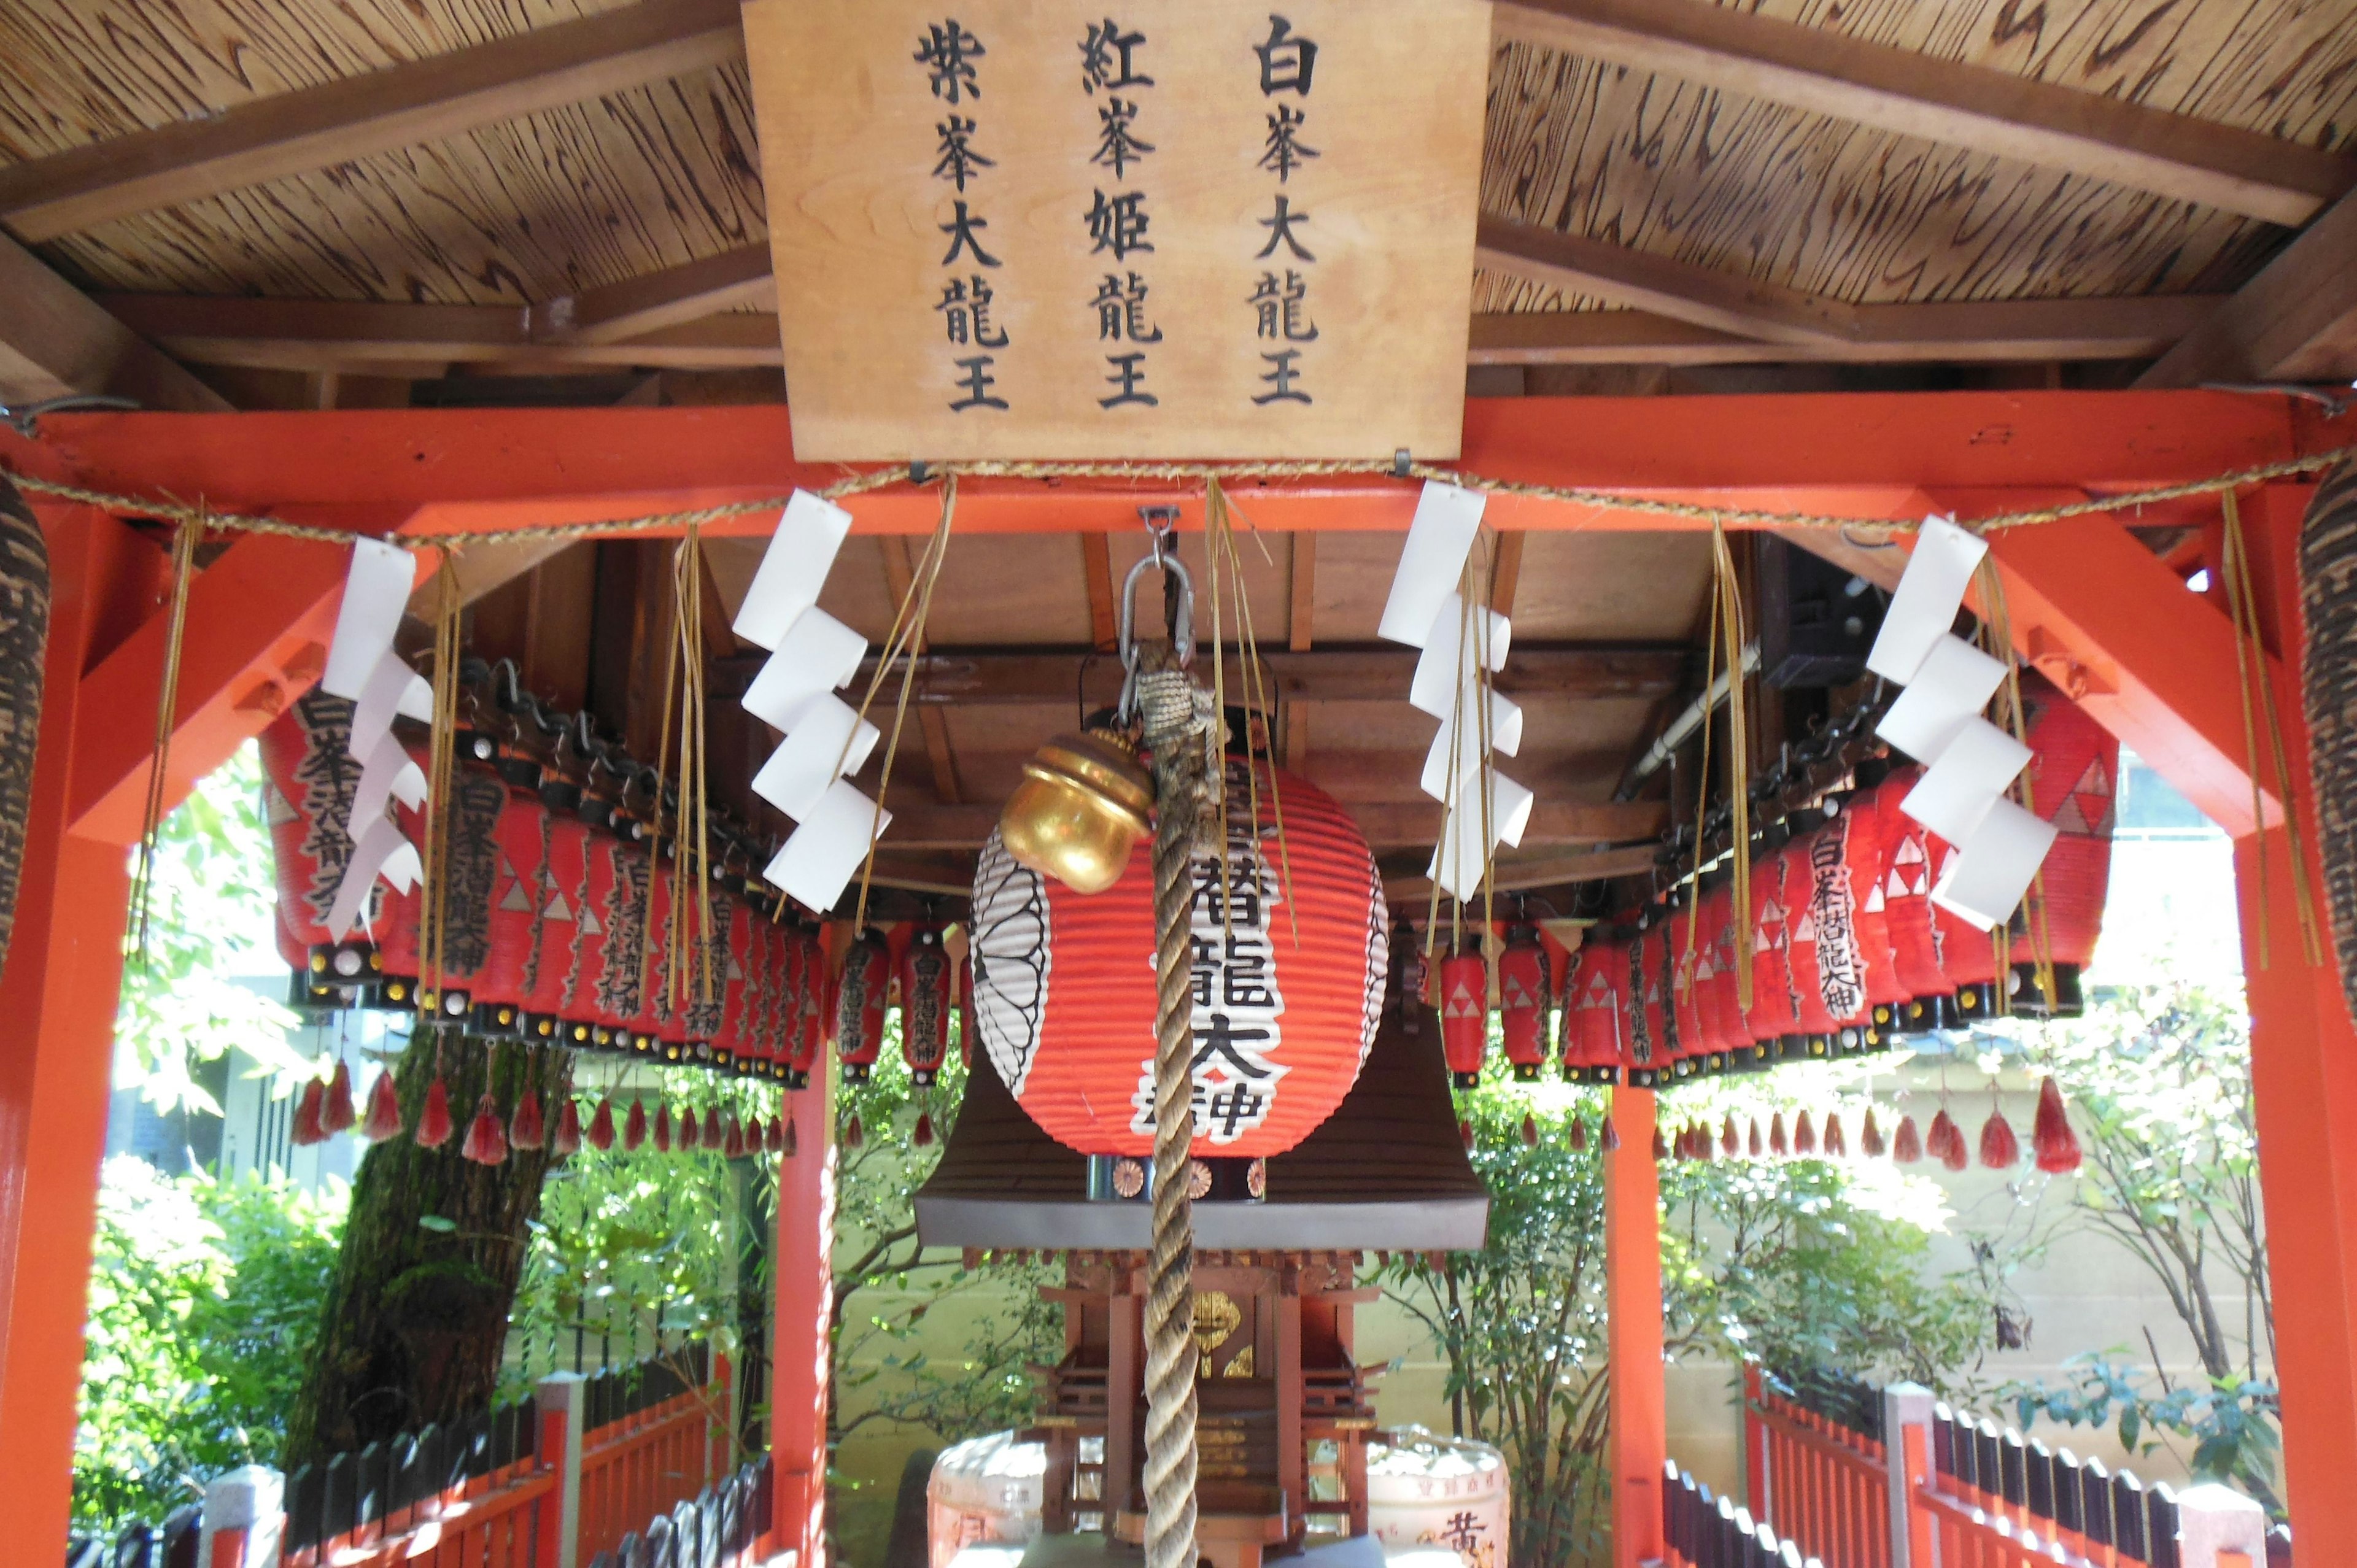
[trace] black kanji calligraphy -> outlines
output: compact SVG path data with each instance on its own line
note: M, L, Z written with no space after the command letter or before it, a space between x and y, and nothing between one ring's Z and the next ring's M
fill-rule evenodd
M1211 1012L1207 1030L1199 1035L1191 1063L1193 1072L1200 1076L1208 1065L1217 1064L1239 1079L1265 1079L1274 1076L1275 1070L1261 1058L1256 1048L1272 1038L1268 1030L1254 1027L1237 1028L1225 1012Z
M1004 328L993 327L989 314L995 295L985 278L977 273L968 280L953 279L944 285L942 296L935 308L943 315L947 341L953 345L968 344L993 349L1006 347L1008 339Z
M1257 405L1266 405L1280 402L1293 402L1309 405L1313 401L1310 395L1295 385L1300 372L1296 363L1301 352L1297 349L1288 349L1261 356L1271 367L1269 372L1259 379L1272 390L1254 396L1252 401Z
M1291 105L1280 104L1267 117L1268 132L1259 166L1275 173L1282 184L1307 160L1320 156L1318 151L1299 140L1299 129L1306 122L1306 113Z
M1100 87L1108 91L1154 85L1154 78L1137 73L1134 59L1135 51L1147 41L1143 32L1123 33L1115 21L1108 17L1100 24L1091 24L1079 48L1083 57L1083 88L1092 95Z
M979 38L964 29L955 18L929 25L929 36L921 40L913 59L928 69L932 94L953 105L965 98L979 99L980 91L974 61L987 53Z
M1004 411L1009 407L1008 402L991 392L996 381L989 372L995 361L995 355L979 355L960 359L954 361L963 373L958 383L964 395L948 404L952 411L959 412L976 407L987 407Z
M1215 1091L1210 1099L1208 1118L1198 1118L1208 1122L1206 1130L1215 1142L1232 1142L1243 1129L1258 1124L1264 1117L1267 1097L1251 1084L1237 1082L1224 1085Z
M977 264L991 267L1000 266L1000 262L986 252L981 244L976 231L990 227L986 220L970 214L966 201L959 200L954 203L954 214L951 222L938 226L939 231L951 236L951 245L942 263L945 267L956 264L962 252L970 251Z
M1142 350L1105 357L1112 372L1105 378L1107 384L1115 388L1113 395L1098 399L1101 408L1108 409L1127 405L1158 406L1158 398L1142 388L1141 384L1145 372L1146 355Z
M1259 226L1271 231L1269 241L1254 259L1266 259L1274 253L1280 243L1284 244L1297 260L1313 263L1317 258L1302 242L1295 231L1296 227L1309 221L1310 214L1291 210L1287 196L1281 193L1275 195L1273 217L1258 220Z
M1101 341L1159 342L1163 336L1158 327L1148 322L1144 312L1148 287L1137 273L1133 270L1125 274L1105 273L1092 304L1099 315Z
M1316 341L1319 330L1308 317L1306 307L1307 282L1299 272L1288 268L1281 283L1274 272L1263 274L1247 303L1256 307L1258 338L1296 342Z
M1112 97L1099 112L1101 124L1098 147L1090 159L1093 164L1109 167L1117 179L1123 177L1129 164L1141 162L1145 155L1154 152L1156 147L1136 135L1133 126L1140 108L1134 101Z
M1149 215L1144 208L1145 193L1124 193L1109 198L1101 189L1095 191L1093 203L1085 217L1092 241L1092 254L1110 251L1117 263L1135 252L1152 252L1156 247L1145 238L1149 229Z
M958 191L963 192L968 180L975 176L979 168L995 166L995 160L981 154L973 147L971 139L977 129L977 122L952 113L936 126L939 138L938 161L932 171L935 177L953 182Z
M1305 97L1309 93L1318 47L1314 42L1293 33L1289 19L1272 13L1270 37L1254 48L1259 58L1261 91L1265 95L1290 91Z

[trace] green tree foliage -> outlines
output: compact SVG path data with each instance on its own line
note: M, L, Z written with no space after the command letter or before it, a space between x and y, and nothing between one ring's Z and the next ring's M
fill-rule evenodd
M200 1495L205 1480L229 1466L274 1457L315 1335L318 1297L333 1262L345 1195L339 1187L317 1197L280 1181L215 1182L202 1176L168 1178L136 1158L109 1160L101 1190L74 1474L73 1519L80 1528L112 1528L134 1521L154 1522Z
M2026 1420L2038 1413L2072 1424L2115 1425L2123 1445L2136 1453L2167 1445L2199 1477L2236 1485L2279 1513L2280 1439L2273 1314L2261 1204L2245 1001L2175 977L2096 993L2083 1019L2023 1035L2030 1058L2054 1074L2071 1103L2085 1161L2072 1195L2071 1220L2126 1249L2161 1287L2202 1366L2202 1380L2188 1387L2169 1378L2158 1344L2147 1333L2147 1370L2126 1345L2076 1359L2061 1383L2018 1382L2005 1389Z
M1609 1522L1607 1316L1600 1126L1607 1101L1600 1091L1512 1084L1498 1067L1458 1103L1475 1135L1470 1159L1492 1195L1487 1242L1480 1251L1392 1257L1379 1272L1387 1294L1422 1324L1444 1359L1456 1430L1502 1449L1513 1481L1513 1563L1542 1568L1592 1559ZM1991 1320L1987 1300L1965 1279L1925 1280L1928 1234L1945 1216L1935 1186L1867 1161L1725 1161L1663 1165L1665 1348L1674 1356L1757 1356L1788 1377L1824 1368L1951 1384L1984 1348ZM1664 1126L1810 1107L1821 1117L1858 1069L1824 1067L1684 1087L1661 1100ZM1585 1150L1571 1146L1575 1118L1587 1134Z
M262 950L275 920L272 850L260 807L262 778L257 748L249 743L200 784L160 826L156 857L146 892L147 927L144 958L135 931L126 934L126 961L116 1027L118 1084L135 1083L161 1113L183 1107L218 1115L221 1109L192 1076L196 1062L217 1060L234 1046L290 1085L313 1068L285 1043L296 1018L287 1008L231 978L242 970L275 969L276 954Z
M939 1081L929 1090L916 1089L899 1058L895 1014L879 1063L866 1082L843 1086L841 1127L858 1120L861 1146L842 1149L834 1298L836 1438L872 1422L922 1429L947 1443L1030 1422L1034 1391L1028 1366L1056 1361L1063 1352L1061 1310L1040 1300L1039 1289L1062 1281L1045 1265L994 1256L969 1261L958 1251L923 1247L917 1237L912 1195L932 1172L963 1099L966 1073L954 1043ZM939 1310L959 1313L962 1350L954 1361L938 1360L920 1341L920 1325ZM913 1135L920 1114L930 1116L936 1138L931 1147L917 1148Z

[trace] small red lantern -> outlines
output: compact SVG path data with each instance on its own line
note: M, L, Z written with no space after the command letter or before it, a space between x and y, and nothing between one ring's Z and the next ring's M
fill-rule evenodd
M281 954L320 1002L329 1001L328 988L364 984L372 978L366 938L358 929L341 942L326 927L352 849L349 821L361 765L348 755L352 703L316 691L305 694L264 729L259 739L264 776L264 813L273 839Z
M568 814L552 811L545 816L544 875L537 889L543 929L536 962L526 970L525 1036L537 1040L577 1046L589 1045L587 1018L581 1004L581 983L589 949L582 914L592 835L587 824Z
M1669 1000L1675 962L1668 926L1657 918L1635 930L1628 942L1629 981L1628 1081L1634 1087L1649 1087L1672 1076L1678 1047L1674 1004Z
M630 1025L640 1009L641 982L640 956L646 912L646 859L642 852L615 837L599 833L589 843L584 907L597 927L586 953L579 1004L593 1026L592 1044L626 1048Z
M947 1056L951 1016L952 964L939 927L920 927L912 936L899 965L903 1058L910 1071L912 1083L920 1089L932 1085Z
M1716 887L1707 904L1703 935L1708 945L1710 969L1706 1006L1716 1009L1718 1037L1731 1062L1758 1060L1752 1029L1739 997L1739 977L1736 966L1738 920L1732 883ZM1760 980L1755 966L1754 985Z
M1373 859L1352 818L1319 789L1255 761L1261 783L1249 790L1242 758L1228 764L1225 865L1208 856L1194 866L1196 1083L1200 1090L1193 1146L1198 1156L1246 1158L1285 1153L1323 1122L1356 1080L1381 1009L1389 946L1388 918ZM994 837L982 854L973 903L974 1004L981 1047L1025 1109L1049 1135L1086 1155L1144 1155L1152 1148L1156 999L1151 958L1156 947L1150 845L1137 845L1123 879L1103 893L1082 896L1017 865Z
M1488 1039L1488 964L1478 950L1456 952L1443 959L1438 967L1441 993L1440 1015L1444 1050L1455 1087L1464 1090L1477 1084L1485 1061Z
M474 990L471 1033L500 1038L524 1035L525 997L537 979L545 933L547 832L553 826L550 813L534 794L503 788L503 800L492 832L496 849L486 924L487 955Z
M1791 841L1777 858L1782 900L1788 911L1787 954L1798 1025L1808 1054L1816 1058L1828 1054L1839 1025L1826 1006L1817 957L1818 928L1815 907L1815 874L1810 850L1819 825L1813 812L1803 812Z
M1870 1018L1867 987L1867 954L1858 926L1859 885L1850 875L1855 854L1871 859L1870 843L1852 845L1855 819L1837 798L1829 802L1828 819L1801 841L1808 879L1810 922L1818 997L1843 1048L1858 1048Z
M1954 994L1956 1010L1964 1024L2002 1015L2007 1011L1996 958L1996 931L1976 925L1935 902L1932 907L1932 924L1941 967ZM1927 845L1937 876L1945 875L1958 851L1937 835L1926 833Z
M1933 870L1930 833L1900 810L1900 802L1921 777L1921 769L1910 767L1894 770L1875 790L1875 811L1882 828L1881 883L1884 918L1899 987L1908 997L1900 1005L1899 1032L1910 1034L1953 1027L1958 1022L1953 992L1942 967L1930 898Z
M1777 1042L1780 1053L1783 1039L1800 1034L1797 1001L1790 966L1790 914L1783 897L1781 856L1780 848L1763 854L1753 864L1750 886L1749 939L1752 943L1752 1001L1745 1020L1754 1041Z
M2037 814L2056 825L2059 833L2025 901L2013 946L2014 1011L2023 1016L2079 1016L2085 1011L2081 972L2093 958L2108 887L2119 748L2117 738L2040 680L2033 688L2027 739L2034 756L2027 777ZM2040 940L2045 943L2057 990L2051 1004L2039 988L2035 962Z
M762 982L753 929L760 918L737 898L718 888L712 895L716 939L721 953L716 974L716 1022L708 1035L716 1064L756 1075L764 1071L766 1056L758 1035L748 1027L748 1004L759 994Z
M816 932L798 931L791 934L793 948L801 956L791 995L792 1004L783 1022L793 1034L789 1088L805 1087L823 1051L828 994L825 951Z
M1685 895L1685 908L1665 911L1661 919L1667 952L1665 973L1670 977L1669 996L1677 1044L1674 1055L1674 1069L1682 1077L1703 1067L1710 1047L1708 1022L1704 1015L1701 993L1703 949L1696 926L1701 918L1698 894L1689 888Z
M1535 1081L1540 1076L1548 1054L1546 1026L1552 991L1549 957L1535 926L1518 925L1511 929L1498 963L1502 1047L1517 1081Z
M1608 1083L1617 1080L1627 1031L1624 1026L1629 953L1625 942L1605 937L1599 929L1591 929L1573 955L1574 967L1566 982L1566 1016L1564 1054L1565 1076L1569 1081Z
M879 1056L885 1031L888 989L892 967L888 946L881 932L870 928L851 944L834 983L834 1036L845 1081L866 1082Z
M1877 790L1863 787L1849 795L1837 822L1842 830L1842 873L1853 904L1853 918L1863 974L1867 1008L1867 1045L1883 1046L1901 1024L1910 994L1899 976L1890 935L1882 867L1888 856L1887 832ZM1867 782L1883 769L1880 763L1861 765Z

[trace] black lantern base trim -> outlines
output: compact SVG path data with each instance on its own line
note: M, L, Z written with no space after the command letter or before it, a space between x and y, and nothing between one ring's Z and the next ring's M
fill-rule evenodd
M2056 994L2050 1006L2038 981L2035 963L2014 963L2010 979L2012 1015L2027 1019L2072 1018L2084 1016L2085 1002L2081 971L2079 965L2058 963L2052 966Z

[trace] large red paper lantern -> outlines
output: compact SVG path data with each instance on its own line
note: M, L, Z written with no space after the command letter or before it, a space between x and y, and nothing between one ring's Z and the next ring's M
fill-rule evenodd
M1546 1024L1552 992L1549 957L1537 929L1527 924L1511 928L1498 962L1501 1043L1517 1081L1534 1081L1539 1078L1547 1057Z
M2058 826L2058 836L2028 895L2013 948L2015 1012L2027 1016L2078 1016L2085 1010L2080 972L2093 958L2108 888L2119 749L2117 738L2042 681L2033 690L2027 740L2034 755L2028 776L2036 814ZM2036 942L2045 941L2058 991L2051 1005L2040 991L2035 974Z
M1259 821L1253 822L1242 761L1229 763L1229 822L1226 864L1206 856L1194 866L1196 1155L1243 1158L1283 1153L1325 1121L1356 1079L1382 1007L1389 942L1380 877L1361 833L1338 803L1305 780L1260 765ZM1145 1155L1152 1152L1156 942L1150 845L1138 844L1123 878L1106 892L1082 897L1016 864L994 834L982 854L974 894L974 1017L984 1052L1029 1114L1051 1136L1088 1155Z

